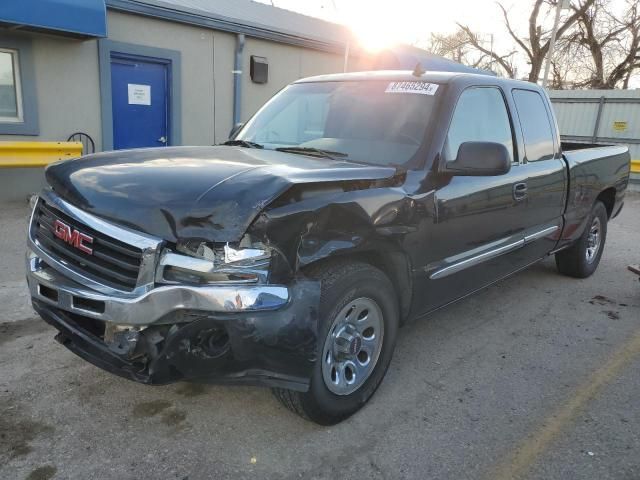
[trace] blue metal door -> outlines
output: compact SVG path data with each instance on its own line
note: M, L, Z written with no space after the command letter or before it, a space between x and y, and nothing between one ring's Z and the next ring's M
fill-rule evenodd
M168 106L169 76L168 65L164 63L144 61L129 58L111 57L112 112L113 118L113 148L117 149L164 146L168 144L169 120Z

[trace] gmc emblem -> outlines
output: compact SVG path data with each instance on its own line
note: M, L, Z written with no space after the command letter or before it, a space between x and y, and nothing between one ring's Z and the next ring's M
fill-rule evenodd
M87 244L93 244L93 237L92 237L72 228L68 225L57 219L53 223L53 232L56 237L85 253L91 255L94 251Z

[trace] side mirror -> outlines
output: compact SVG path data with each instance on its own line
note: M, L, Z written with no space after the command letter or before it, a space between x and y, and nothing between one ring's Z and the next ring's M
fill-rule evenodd
M235 135L243 128L245 124L241 122L241 123L236 124L231 130L229 134L228 139L230 140L234 139Z
M464 142L460 146L455 160L446 163L444 171L456 176L494 176L506 174L510 171L511 165L511 160L509 152L503 144L491 142Z

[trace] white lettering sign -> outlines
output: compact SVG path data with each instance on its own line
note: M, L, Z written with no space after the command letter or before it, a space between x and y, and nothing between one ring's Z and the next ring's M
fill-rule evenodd
M434 84L420 81L398 81L390 83L384 93L413 93L427 95L434 95L438 88L438 84Z
M128 103L134 105L151 105L151 100L150 85L128 84Z

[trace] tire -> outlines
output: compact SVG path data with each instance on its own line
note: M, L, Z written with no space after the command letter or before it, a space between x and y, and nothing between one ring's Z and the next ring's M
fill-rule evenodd
M606 239L608 215L604 205L601 201L596 201L590 214L585 230L580 238L570 247L555 254L556 265L560 273L569 276L577 278L588 278L597 268L603 252ZM594 252L594 242L598 243ZM592 235L596 232L597 238Z
M362 408L372 396L381 382L390 363L395 346L399 321L398 300L393 286L387 277L378 269L364 263L349 261L337 261L309 268L307 275L321 282L321 292L318 334L318 356L311 376L309 390L303 393L277 388L273 389L274 395L285 407L302 417L322 425L334 425L344 420ZM359 344L356 338L360 334L357 328L363 329ZM362 353L369 350L368 357ZM351 377L348 371L353 367ZM369 324L374 325L369 332ZM363 368L361 360L367 364Z

